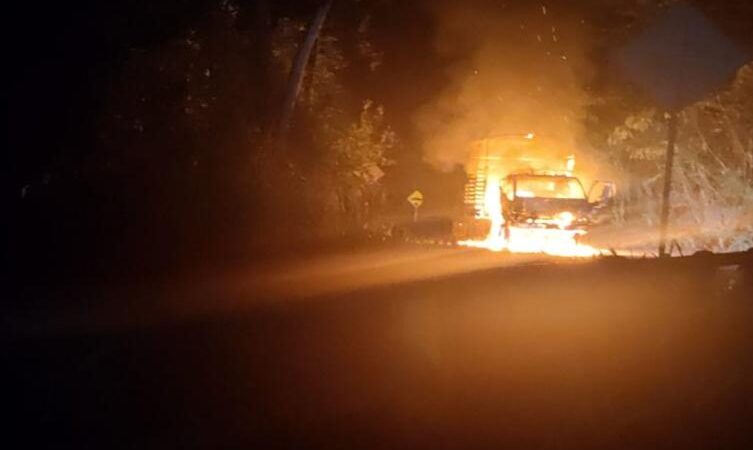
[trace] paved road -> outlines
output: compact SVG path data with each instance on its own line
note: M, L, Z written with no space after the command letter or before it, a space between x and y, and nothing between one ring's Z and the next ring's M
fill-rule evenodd
M96 285L83 289L62 289L56 294L60 299L48 303L43 310L22 311L3 321L6 328L20 334L42 334L69 333L153 326L196 318L230 315L264 305L302 301L378 287L475 272L487 269L546 263L573 264L579 260L535 255L496 253L478 249L416 245L412 246L345 251L297 256L292 255L234 267L190 273L147 284Z
M309 259L193 276L156 285L104 289L88 313L73 308L16 316L17 324L6 328L5 410L14 412L5 438L12 448L404 448L747 448L753 439L749 426L753 404L753 310L742 297L717 298L696 272L649 263L578 262L444 249L371 252Z

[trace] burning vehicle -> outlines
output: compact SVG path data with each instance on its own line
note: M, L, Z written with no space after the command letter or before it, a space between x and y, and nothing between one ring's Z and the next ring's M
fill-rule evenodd
M539 228L553 228L585 231L590 226L606 219L599 214L609 203L614 192L613 183L597 182L588 193L593 193L601 186L599 198L587 195L580 180L573 176L543 173L530 172L507 175L501 183L501 201L506 237L511 226Z
M529 134L521 137L490 138L475 142L470 153L469 174L465 197L466 215L454 227L454 235L461 245L484 247L493 250L546 253L569 256L587 256L598 251L578 242L591 226L605 221L609 205L615 194L615 186L613 182L595 181L587 193L575 173L575 156L558 150L555 144Z

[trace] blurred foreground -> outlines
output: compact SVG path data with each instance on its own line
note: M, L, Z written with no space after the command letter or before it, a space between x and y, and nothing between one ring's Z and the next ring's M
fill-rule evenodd
M751 273L729 265L720 270L704 257L670 261L606 259L580 261L453 249L414 249L311 258L295 264L282 261L267 266L185 278L165 285L106 289L85 293L92 304L51 314L27 310L5 323L5 376L9 376L11 448L660 448L751 448L753 434L749 427L753 394Z

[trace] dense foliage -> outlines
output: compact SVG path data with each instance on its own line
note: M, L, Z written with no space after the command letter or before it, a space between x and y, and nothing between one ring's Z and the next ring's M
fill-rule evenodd
M750 120L753 112L753 67L749 65L740 70L732 86L723 92L711 96L680 111L676 162L673 174L672 210L673 234L683 248L695 250L705 248L719 251L744 250L753 246L753 137ZM619 215L620 223L654 230L658 220L659 202L662 190L667 136L665 115L654 108L644 108L626 117L624 123L614 128L607 138L606 148L614 166L621 168L627 176L623 177L624 194L620 203Z

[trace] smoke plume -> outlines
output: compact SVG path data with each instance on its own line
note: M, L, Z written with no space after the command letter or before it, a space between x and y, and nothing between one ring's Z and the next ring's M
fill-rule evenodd
M523 1L511 2L489 1L448 1L431 2L439 26L435 46L441 56L452 61L447 76L451 80L440 96L420 110L415 119L423 138L425 159L433 165L447 169L466 162L471 141L485 137L532 133L555 140L578 155L579 163L585 160L577 148L586 99L584 88L590 78L591 70L585 56L585 43L588 25L583 17L566 2L543 4Z

